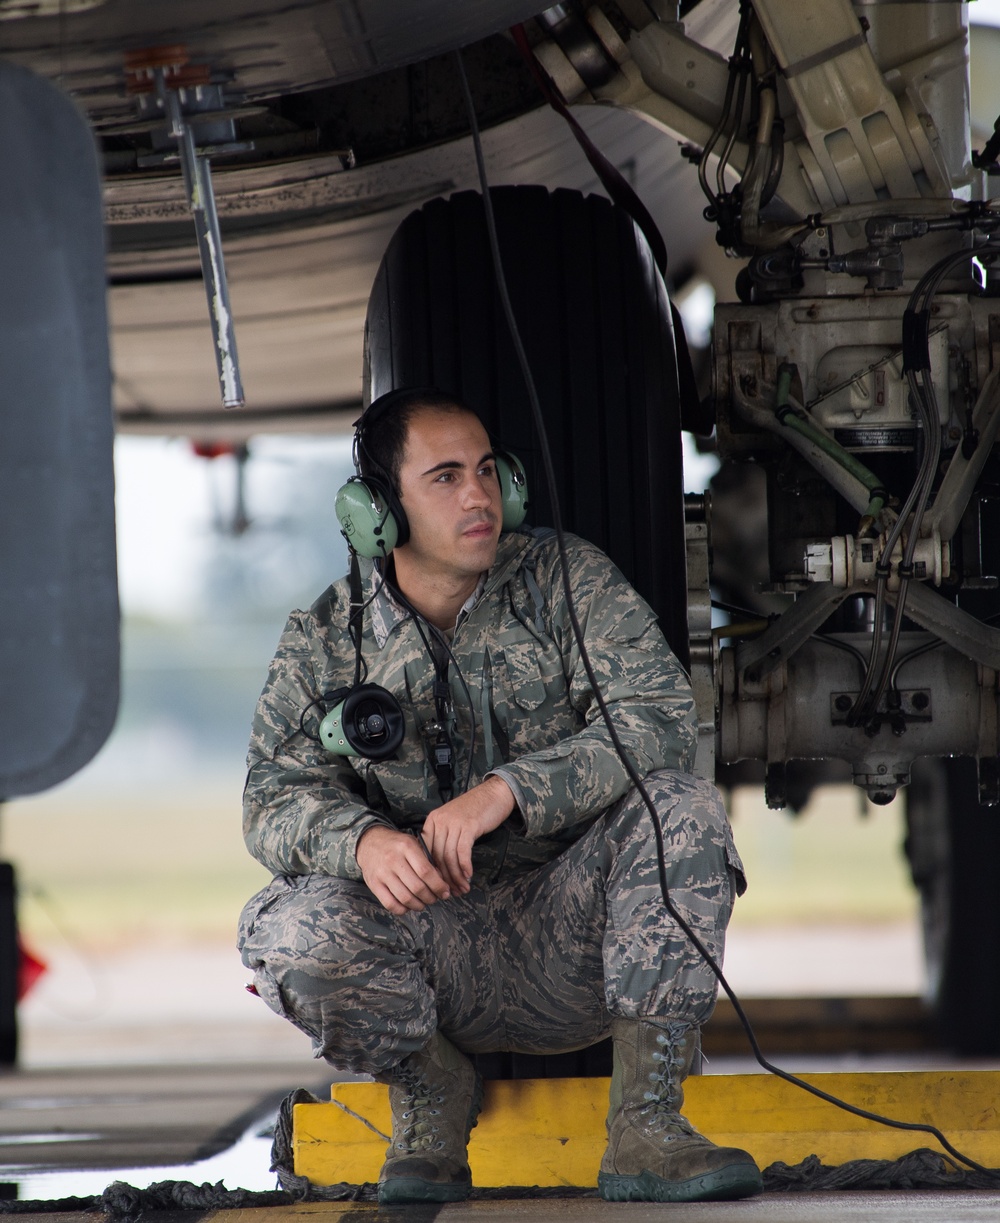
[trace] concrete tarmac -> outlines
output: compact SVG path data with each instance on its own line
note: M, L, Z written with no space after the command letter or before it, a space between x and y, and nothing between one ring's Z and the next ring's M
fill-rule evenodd
M994 1223L1000 1215L1000 1195L987 1192L909 1192L863 1193L770 1194L743 1202L682 1204L606 1203L596 1199L507 1200L450 1204L438 1207L413 1205L381 1208L372 1203L321 1203L210 1212L160 1212L143 1217L163 1223L209 1223L285 1223L292 1220L327 1219L337 1223L561 1223L801 1223ZM33 1214L40 1223L93 1223L93 1213L68 1212Z

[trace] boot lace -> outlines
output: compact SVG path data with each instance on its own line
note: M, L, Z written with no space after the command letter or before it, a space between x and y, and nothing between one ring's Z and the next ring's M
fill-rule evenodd
M402 1084L406 1092L401 1101L402 1107L399 1113L400 1127L397 1140L394 1145L398 1151L409 1153L444 1149L445 1142L437 1137L439 1131L436 1119L441 1115L440 1105L445 1102L444 1094L438 1094L417 1076L408 1077Z
M679 1138L692 1136L698 1133L677 1108L680 1084L679 1072L684 1065L683 1042L691 1028L684 1024L671 1024L655 1038L658 1049L652 1053L652 1061L659 1066L647 1076L653 1088L642 1095L645 1103L639 1111L649 1132L660 1136L663 1142L668 1143Z

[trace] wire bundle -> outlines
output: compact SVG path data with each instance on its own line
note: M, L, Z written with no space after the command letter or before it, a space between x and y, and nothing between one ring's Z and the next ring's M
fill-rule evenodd
M929 352L930 303L947 277L974 257L999 254L1000 247L992 246L962 251L945 257L928 269L911 294L903 320L903 355L911 402L916 411L924 443L918 475L886 539L877 565L872 644L859 695L847 718L850 725L871 724L884 694L897 675L896 656L903 621L908 585L913 576L913 558L939 466L941 451L941 423ZM882 643L892 554L902 537L903 543L901 559L897 568L899 579L892 624L884 653Z

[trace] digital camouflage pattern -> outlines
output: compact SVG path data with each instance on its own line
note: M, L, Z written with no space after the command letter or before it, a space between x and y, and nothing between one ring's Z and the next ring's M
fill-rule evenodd
M562 854L539 869L505 876L503 881L398 918L387 912L361 883L325 876L279 877L245 908L240 929L244 961L255 970L256 989L273 1009L289 1018L312 1038L316 1055L355 1073L382 1073L424 1046L438 1028L464 1051L556 1052L588 1046L604 1036L615 1018L663 1017L697 1026L710 1014L716 994L715 977L662 905L651 816L640 796L633 790ZM735 892L744 886L725 811L713 786L692 776L666 770L645 779L663 832L670 898L713 955L720 959Z
M460 617L450 646L458 665L449 667L457 792L497 771L511 787L521 815L477 843L473 862L479 882L552 859L629 788L629 778L610 740L579 657L564 599L555 538L518 531L501 537L497 557L478 602ZM293 612L279 644L253 723L244 800L244 832L249 851L275 874L322 874L359 879L355 847L360 835L376 821L415 831L441 802L429 754L436 719L433 662L413 620L381 589L365 617L363 653L369 681L394 693L406 715L406 736L397 758L381 762L332 757L300 727L317 736L323 708L309 703L353 682L355 658L347 630L349 591L346 577L329 588L307 613ZM688 680L667 646L651 610L600 550L571 536L568 541L574 600L596 676L622 742L641 776L660 768L689 769L697 730Z
M452 641L450 736L456 751L456 793L497 772L518 799L515 814L474 846L472 892L400 918L388 914L361 881L354 853L359 836L375 822L416 832L441 799L428 753L436 720L433 661L412 619L369 572L363 643L368 681L392 691L405 711L406 737L395 759L380 762L332 757L316 742L324 694L352 683L356 656L347 629L349 593L347 578L331 586L308 612L291 614L254 717L244 807L247 847L277 878L245 906L240 943L262 998L312 1036L317 1053L343 1069L378 1073L422 1046L437 1026L465 1050L557 1051L587 1046L605 1034L613 1017L668 1016L697 1023L709 1015L715 996L715 978L664 909L659 890L652 822L612 744L582 664L567 613L555 537L520 531L504 535L482 591L461 613ZM719 797L712 785L688 775L695 741L694 705L687 679L664 641L652 612L600 550L570 536L568 545L574 601L596 676L621 740L641 776L649 776L663 831L670 891L709 948L720 956L736 883L742 891L742 870Z

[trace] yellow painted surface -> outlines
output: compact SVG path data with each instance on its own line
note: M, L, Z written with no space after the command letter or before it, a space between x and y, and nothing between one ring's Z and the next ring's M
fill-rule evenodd
M594 1185L604 1142L608 1079L490 1081L486 1086L486 1099L470 1144L470 1163L475 1184L482 1186L520 1184L580 1186ZM295 1105L293 1139L295 1172L318 1184L376 1181L388 1142L335 1104ZM387 1136L392 1130L387 1087L375 1084L334 1084L331 1098L354 1111Z
M762 1167L779 1160L793 1165L813 1153L830 1165L863 1158L893 1159L919 1147L939 1148L933 1137L922 1132L896 1130L850 1115L773 1076L758 1074L696 1076L685 1083L685 1113L697 1128L716 1143L746 1148ZM604 1146L608 1079L492 1081L486 1087L486 1102L469 1146L470 1163L476 1185L594 1186ZM855 1105L905 1121L935 1124L964 1154L990 1167L1000 1167L1000 1072L946 1072L858 1073L804 1075L806 1081ZM392 1128L386 1087L375 1084L334 1084L331 1104L301 1104L294 1107L294 1170L317 1184L376 1181L387 1141L335 1103L349 1108L387 1136Z

